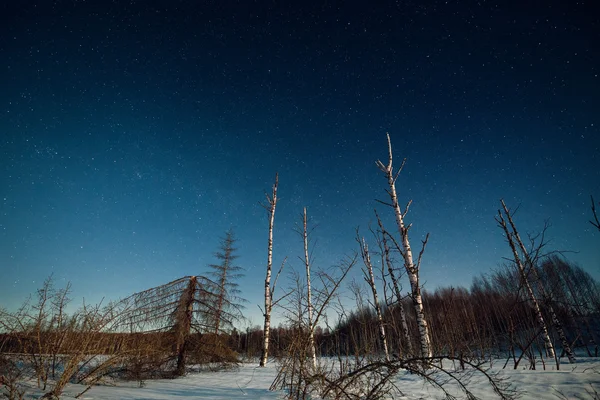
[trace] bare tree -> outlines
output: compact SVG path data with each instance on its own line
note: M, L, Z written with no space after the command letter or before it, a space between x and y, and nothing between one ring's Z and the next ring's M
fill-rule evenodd
M216 346L215 323L218 319L220 327L231 326L239 317L238 307L229 296L221 296L222 303L219 308L219 283L202 276L186 276L160 286L136 293L122 300L118 304L124 311L119 313L117 329L121 331L128 331L130 335L141 334L147 338L152 337L149 332L156 333L156 342L151 347L157 349L154 354L140 353L139 349L142 344L134 344L137 371L131 371L136 378L144 376L151 377L181 375L185 374L188 356L193 356L198 364L216 359L224 364L235 363L234 354L221 346ZM203 345L201 341L204 336L212 342ZM161 338L168 338L168 342L161 345Z
M28 300L15 312L10 312L0 309L0 332L9 342L0 341L0 378L5 381L0 386L6 384L9 398L21 398L25 388L18 380L30 382L37 379L37 386L46 393L41 398L57 399L70 381L77 381L91 386L90 382L97 382L105 373L107 367L122 361L126 355L124 351L115 348L108 354L104 353L105 346L111 347L117 323L119 312L127 310L116 303L92 306L85 305L70 315L65 314L70 284L63 289L55 289L50 276L37 292L37 302L32 303ZM101 359L96 359L94 368L89 369L89 363L99 354L107 354ZM86 376L89 380L83 383L80 376Z
M512 219L510 212L503 200L500 201L504 210L498 210L498 215L495 219L504 232L514 257L514 262L519 272L520 276L521 282L533 306L541 332L545 347L547 356L551 358L555 358L555 354L554 347L549 334L548 327L545 321L539 302L529 281L526 263L529 258L529 254L525 251L517 231ZM509 220L511 228L508 227L504 216ZM519 254L519 249L523 254L525 261Z
M310 269L310 260L308 246L307 216L306 207L303 208L303 227L302 231L304 254L304 260L306 275L307 297L307 307L309 342L309 346L310 356L312 360L313 368L317 368L316 353L314 339L314 328L312 295Z
M310 343L309 335L310 331L307 326L307 320L305 314L307 292L303 286L301 276L293 270L292 277L295 287L289 293L288 304L282 305L293 333L286 351L287 357L282 358L277 375L271 386L270 390L285 389L289 394L289 398L305 399L309 397L315 389L316 377L324 373L320 366L314 367L312 356L312 349L315 345ZM320 320L325 317L331 302L337 295L337 290L357 260L357 254L342 260L340 265L336 266L330 271L320 271L316 274L317 280L313 302L313 314L312 325L317 326Z
M66 386L82 369L82 365L85 365L98 354L101 354L99 344L101 344L100 338L104 332L108 332L113 331L116 323L119 309L117 303L111 303L106 306L97 305L91 307L84 304L82 308L75 315L76 322L71 332L70 340L77 343L77 347L70 348L67 356L66 354L61 362L62 370L54 383L52 389L43 395L40 399L59 399L61 394ZM122 358L119 354L114 354L105 359L100 362L100 366L96 366L95 371L99 372L108 366L115 363ZM88 390L92 386L88 384ZM92 381L98 380L93 378Z
M405 164L406 159L404 159L398 171L394 174L393 165L393 159L390 135L387 135L389 157L387 166L378 160L376 163L379 168L386 176L389 188L387 192L392 203L383 203L393 208L398 229L401 236L401 242L398 243L394 241L398 250L401 254L404 260L404 264L411 286L411 296L416 315L419 332L421 357L432 357L433 355L430 334L424 310L419 279L419 271L422 258L428 239L429 233L422 243L422 248L416 262L414 260L408 234L412 224L406 225L404 221L412 201L411 199L407 204L403 212L399 206L395 183Z
M373 298L373 302L372 304L375 309L379 331L379 338L384 351L386 361L390 361L385 329L381 308L378 297L374 273L373 272L373 267L370 256L368 246L364 238L360 239L357 230L357 241L359 244L363 261L366 271L363 270L365 280L370 286Z
M403 299L401 292L399 283L393 265L390 253L390 248L387 237L389 235L385 229L381 220L376 210L375 213L381 234L381 240L378 240L382 251L382 269L384 262L387 267L388 273L392 282L393 293L396 295L396 302L393 302L399 310L401 330L406 344L407 354L412 355L412 341L410 336L410 332L408 328L406 313L404 308Z
M269 350L271 315L273 304L273 298L276 282L283 265L281 266L272 288L271 285L272 264L273 252L273 233L275 213L277 202L278 174L276 174L271 196L265 194L267 202L263 207L268 211L269 219L268 241L267 268L265 282L265 294L263 316L264 314L264 320L263 341L259 366L263 367L267 364Z
M547 307L552 319L552 324L555 328L564 350L571 364L575 363L575 356L565 334L563 326L554 309L551 296L544 286L542 281L538 275L538 270L537 266L538 262L542 257L541 251L546 244L544 238L549 225L546 223L540 234L539 243L531 252L526 249L520 236L516 226L503 200L502 203L503 207L517 243L525 260L527 269L532 272L534 279L537 284L538 291ZM535 243L535 239L530 237L531 244Z
M529 268L532 272L534 279L537 284L538 292L547 308L551 318L553 326L558 334L563 350L567 356L570 363L575 363L575 357L570 344L566 337L563 325L558 316L553 304L552 292L546 290L544 283L538 273L538 264L542 257L550 255L551 253L545 255L541 254L542 248L546 245L545 240L545 234L549 224L546 222L542 231L539 235L539 244L535 247L535 237L529 237L533 248L529 253L525 248L510 214L508 214L508 219L514 232L521 251L524 255ZM557 367L560 365L557 362Z
M589 301L582 301L578 298L584 295L583 291L575 289L573 284L572 275L573 267L565 260L557 256L550 256L543 261L539 268L547 291L553 303L557 305L557 309L564 311L565 314L576 334L576 339L573 344L576 346L575 342L579 342L581 346L585 348L589 356L593 356L588 346L595 344L594 334L586 320L584 310L580 307L580 303L592 303ZM581 325L584 325L587 331L583 332Z
M193 276L190 277L188 285L181 295L179 304L175 312L174 319L175 322L173 330L176 337L175 352L176 350L177 361L175 373L178 376L183 376L185 372L187 349L192 326L193 314L194 300L196 296L197 286L197 277Z

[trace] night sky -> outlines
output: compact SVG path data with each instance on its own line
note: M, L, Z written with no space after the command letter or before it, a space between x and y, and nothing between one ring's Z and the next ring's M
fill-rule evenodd
M238 236L239 263L247 272L240 284L252 323L258 324L266 261L267 216L260 204L279 171L279 200L275 224L275 266L289 255L288 269L301 269L302 240L293 230L307 205L316 245L314 267L328 267L359 248L354 240L357 225L366 236L376 206L392 229L392 213L374 199L386 200L386 181L374 162L387 159L386 131L391 135L398 166L405 156L408 162L397 186L401 203L414 199L407 221L411 222L414 248L428 231L431 235L422 266L422 282L427 290L446 285L469 286L473 276L495 269L510 252L494 219L500 197L519 210L515 218L522 234L539 231L548 217L550 248L575 252L566 255L600 280L600 235L591 225L590 194L600 200L600 14L591 1L535 2L437 1L359 2L111 1L2 1L0 14L0 306L15 308L51 274L59 286L71 280L75 303L114 299L187 275L205 274L222 235L232 227Z

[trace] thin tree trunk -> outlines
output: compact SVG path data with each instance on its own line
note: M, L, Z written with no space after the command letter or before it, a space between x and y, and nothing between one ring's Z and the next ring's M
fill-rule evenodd
M510 232L507 226L501 211L499 209L497 221L503 229L510 247L524 287L531 302L539 325L547 356L551 358L555 358L555 354L554 347L551 340L547 326L542 313L541 308L528 279L526 271L517 249L513 236L515 236L514 232ZM501 201L505 214L509 216L509 211L504 202L505 201Z
M307 283L307 305L308 321L310 356L312 360L312 364L314 369L317 367L315 346L314 339L313 312L312 297L310 273L310 261L308 249L307 215L306 207L304 207L303 218L303 233L304 255Z
M576 361L574 354L566 337L563 326L554 309L551 298L545 289L541 281L537 272L536 268L532 266L532 270L534 273L534 277L538 283L538 289L544 301L548 308L552 321L552 323L558 334L564 351L568 358L571 364L575 363Z
M385 173L388 183L389 188L388 192L391 201L391 205L394 210L397 226L402 239L400 250L404 260L404 264L409 280L411 287L411 296L416 315L418 330L419 328L420 348L422 357L432 357L433 355L429 329L425 315L419 282L419 273L420 263L428 238L428 234L423 242L423 246L416 263L414 262L408 232L411 225L405 226L404 219L411 203L408 203L404 213L401 210L398 201L395 185L396 180L404 165L405 159L395 175L393 171L392 160L393 162L391 140L389 134L387 135L388 143L389 159L387 167L380 161L376 162L381 171Z
M364 264L367 270L365 274L365 279L371 288L376 315L378 324L380 341L384 350L385 356L385 360L389 362L390 360L386 336L385 328L378 296L372 264L369 253L368 246L363 237L362 242L357 238L361 247L361 252Z
M264 326L263 341L259 366L263 367L266 365L268 358L270 335L270 329L272 305L273 295L271 289L270 283L272 271L273 239L273 232L275 212L277 201L278 173L276 175L271 197L266 195L267 199L269 218L268 249L267 269L265 283Z
M408 327L406 315L402 299L399 283L394 271L390 256L390 250L386 235L387 235L380 218L375 211L379 226L382 233L382 239L385 261L392 283L397 300L397 306L399 310L402 333L406 343L407 354L411 356L413 351L412 347L412 343Z
M575 363L575 358L567 339L562 325L552 305L551 299L544 287L540 279L535 265L524 245L522 241L507 207L503 200L501 202L504 210L520 249L525 258L526 262L533 273L538 285L538 289L542 297L546 303L551 316L552 321L561 341L564 350L568 358L570 363Z
M180 305L183 307L182 314L182 320L178 321L176 350L177 354L177 362L175 374L178 376L182 376L185 374L186 356L188 337L190 333L193 311L193 303L195 296L196 286L197 280L195 276L191 276L188 287L184 294L183 304Z
M219 333L220 325L223 312L223 305L225 298L225 289L227 270L228 261L226 260L224 264L225 267L223 268L219 282L219 291L217 300L217 304L215 312L215 321L214 334L216 338Z

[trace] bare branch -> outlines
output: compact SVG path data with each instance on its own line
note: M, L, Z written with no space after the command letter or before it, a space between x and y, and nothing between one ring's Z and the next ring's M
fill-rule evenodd
M416 266L417 272L420 268L421 262L429 237L429 232L428 234L427 232L426 237L422 242L422 247L417 260Z
M278 279L283 269L287 259L287 255L282 262L280 267L277 273L273 284L272 287L270 295L272 299L273 297Z
M599 230L600 230L600 221L597 214L595 206L595 204L593 196L590 196L591 200L591 208L594 219L594 221L590 220L589 222L595 227Z
M388 203L377 199L374 200L384 205L388 206L393 207L393 204Z
M405 210L403 214L402 213L403 218L405 218L409 210L409 208L412 203L412 198L407 204L405 208Z
M395 184L406 163L407 159L405 158L404 158L399 169L396 173L393 179L393 183Z

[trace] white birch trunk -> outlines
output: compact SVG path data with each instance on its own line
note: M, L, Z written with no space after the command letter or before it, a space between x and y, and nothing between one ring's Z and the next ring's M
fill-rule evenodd
M317 364L316 357L316 351L314 341L313 311L310 272L310 262L308 248L307 216L306 206L304 207L303 220L303 232L304 254L305 265L306 269L307 287L307 305L308 319L309 341L309 349L313 367L316 371Z
M272 305L273 295L270 284L272 269L273 237L273 233L274 221L277 198L278 175L276 175L271 198L267 195L269 218L268 251L267 269L265 283L264 325L263 342L259 366L263 367L267 364L268 357L270 334L270 328Z
M501 211L497 212L499 216L497 220L504 231L510 247L524 287L535 311L537 321L540 327L542 338L544 342L547 357L551 358L555 358L555 354L554 347L551 340L547 326L537 299L528 279L525 267L522 262L513 238L515 234L510 232L503 217ZM504 202L505 201L501 201L505 214L510 217L509 211Z
M415 264L409 240L408 233L410 226L405 226L404 219L409 206L407 205L406 211L402 214L398 201L395 185L396 179L404 164L403 162L397 174L394 175L392 163L392 149L390 136L387 134L388 143L389 159L387 167L381 161L377 161L377 165L385 174L388 181L389 190L388 192L395 215L397 225L401 238L402 255L404 260L404 265L408 275L411 287L411 296L416 315L418 330L419 328L420 348L422 357L432 357L433 355L429 329L425 315L419 283L419 278L420 256L417 263ZM424 250L427 239L423 243L423 250Z
M570 363L575 363L576 360L567 339L562 325L552 305L550 297L545 289L543 284L539 277L536 267L528 252L525 247L507 207L503 200L501 200L502 205L515 237L516 238L520 249L525 258L530 270L534 273L534 278L537 282L539 292L542 297L547 303L553 324L559 336L561 343ZM540 243L541 246L544 243Z
M384 250L384 259L393 285L394 293L395 293L400 314L401 329L406 343L406 348L408 355L412 355L413 351L412 347L412 343L406 317L404 306L402 300L402 296L397 278L394 271L390 256L390 250L386 236L387 232L386 232L378 215L377 214L378 223L382 233L382 239Z
M534 275L534 278L537 282L538 290L547 306L552 320L552 323L558 334L565 353L570 363L572 364L576 362L574 354L567 339L561 322L556 313L552 304L551 298L547 292L540 278L536 268L532 265L529 265ZM516 237L522 249L525 249L517 233Z
M361 251L364 263L368 273L365 279L368 282L372 292L375 310L378 323L380 340L384 350L386 361L390 361L384 323L376 287L372 264L369 253L368 246L363 237L361 247Z

